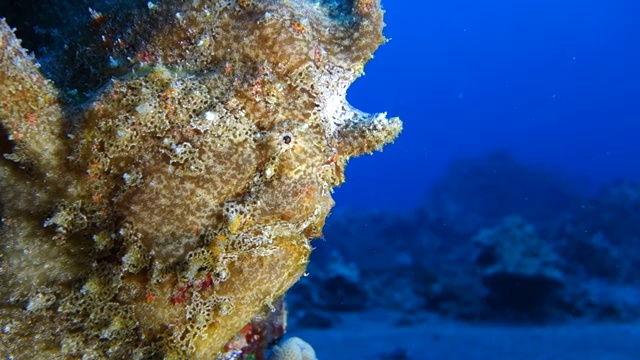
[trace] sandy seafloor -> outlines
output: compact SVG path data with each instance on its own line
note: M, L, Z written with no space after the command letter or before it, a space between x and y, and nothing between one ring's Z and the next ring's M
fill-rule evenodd
M336 327L327 330L290 328L287 336L299 336L313 346L319 360L341 360L370 359L388 360L419 359L456 360L460 359L479 360L514 359L539 360L636 360L640 359L640 323L630 324L596 324L526 325L520 326L459 323L425 314L417 315L415 324L398 326L397 321L403 316L386 312L368 312L340 316L342 320Z

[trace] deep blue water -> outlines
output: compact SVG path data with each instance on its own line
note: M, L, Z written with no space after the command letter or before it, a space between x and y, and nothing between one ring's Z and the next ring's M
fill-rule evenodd
M355 107L372 113L385 111L404 120L405 131L394 144L386 147L384 152L352 160L347 169L347 182L335 192L337 206L323 230L323 239L313 240L314 251L306 275L287 295L291 336L302 336L318 349L320 359L638 359L640 306L640 107L640 1L523 0L516 2L385 0L388 44L383 45L366 68L366 74L350 88L348 98ZM627 180L583 194L619 179Z
M541 165L575 181L576 186L605 183L618 178L640 179L640 107L640 26L637 22L640 3L635 1L528 0L515 2L505 1L398 1L382 1L386 11L386 36L392 40L380 48L366 68L366 74L349 89L349 101L355 106L369 112L387 111L390 116L401 116L406 128L395 144L387 147L383 152L353 160L347 169L347 183L336 191L337 205L343 207L403 209L415 206L421 202L429 186L444 173L453 160L463 157L481 156L495 149L506 149L521 161Z
M402 117L405 129L396 142L373 156L354 159L347 168L347 182L334 192L337 205L323 230L324 240L316 240L308 275L286 295L291 306L292 332L315 345L321 359L638 359L640 351L633 333L640 318L640 124L640 2L573 0L470 1L460 0L441 1L385 0L388 44L382 46L348 93L348 100L359 109ZM623 323L633 324L622 337L614 335ZM435 313L458 324L448 329L448 322L428 317ZM365 311L377 308L391 320ZM603 322L615 324L613 332L601 326ZM513 337L521 331L528 333L522 338ZM471 323L472 335L464 327ZM591 329L593 337L582 336Z

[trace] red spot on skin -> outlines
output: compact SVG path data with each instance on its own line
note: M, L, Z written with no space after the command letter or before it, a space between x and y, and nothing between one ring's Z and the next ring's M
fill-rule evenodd
M334 154L325 161L323 165L330 165L337 164L339 159L339 156L336 154Z
M207 274L206 279L200 282L200 286L201 290L205 291L209 289L213 284L213 280L211 274L209 274L211 273Z
M176 305L184 303L188 298L187 294L188 286L189 285L184 285L177 288L175 293L171 296L170 295L169 301L174 305Z
M301 34L305 34L307 31L306 27L299 21L298 20L294 20L291 27L297 33Z
M362 0L358 2L357 7L360 12L370 12L374 7L373 1L371 0Z
M260 77L258 77L254 83L254 85L252 91L254 95L257 95L261 93L262 91L262 78Z
M243 335L247 335L252 332L253 328L254 327L250 324L246 324L242 329L240 332Z
M100 193L94 193L92 197L93 202L96 203L96 204L101 202L103 195Z
M117 38L115 42L115 45L119 47L121 49L125 49L127 45L126 44L124 41L119 38Z
M252 324L249 323L243 327L241 331L230 341L225 345L225 351L234 350L238 350L243 352L249 353L253 350L258 346L258 340L260 340L260 334L258 334Z
M147 63L151 62L152 56L151 58L151 54L147 51L143 51L136 54L136 59L142 63Z
M281 216L281 220L287 221L292 219L291 218L293 217L293 213L290 211L285 211Z
M174 305L178 305L184 303L186 300L186 296L183 294L176 294L172 296L171 296L169 300Z
M12 134L12 139L15 140L21 140L24 136L21 132L17 131L14 131Z
M25 117L25 122L30 125L35 125L37 121L37 115L34 113L28 113Z

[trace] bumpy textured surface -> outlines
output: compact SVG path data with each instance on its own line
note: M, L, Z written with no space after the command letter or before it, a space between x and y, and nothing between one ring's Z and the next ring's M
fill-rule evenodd
M305 341L297 337L292 337L283 342L281 345L274 348L273 353L269 360L317 360L314 349Z
M484 285L490 290L486 300L491 304L504 310L515 310L519 312L532 314L539 309L543 309L545 304L556 291L564 285L565 277L560 265L560 259L551 246L539 237L533 225L526 223L518 214L504 219L497 226L481 230L472 240L481 249L476 257L476 263L479 267Z
M86 43L83 55L95 62L92 73L85 73L87 83L99 83L115 73L124 74L89 93L87 103L81 106L60 106L58 91L40 72L5 22L0 20L0 117L2 132L0 170L2 225L0 256L0 353L4 357L34 359L59 357L96 359L187 358L212 359L223 355L224 345L252 319L273 304L304 272L311 249L310 240L319 236L332 204L331 189L343 182L347 159L382 148L401 132L401 121L381 114L369 115L352 108L345 100L345 92L382 41L382 13L378 0L336 1L257 0L253 1L166 1L150 3L129 27L114 35L108 26L109 16L92 11L95 31L102 42ZM69 73L84 67L67 63ZM114 55L102 57L96 55L106 50Z

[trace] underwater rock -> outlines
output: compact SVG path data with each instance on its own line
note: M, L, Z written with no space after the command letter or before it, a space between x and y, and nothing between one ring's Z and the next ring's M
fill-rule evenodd
M575 285L570 286L563 293L563 295L557 305L564 313L570 315L571 320L580 317L591 321L620 322L630 322L637 321L640 317L640 290L635 285L621 285L601 280L587 279L575 279Z
M533 311L540 307L549 297L554 292L564 284L564 275L559 266L559 258L550 247L539 238L533 226L525 222L518 216L511 216L504 219L498 226L482 230L472 239L479 248L479 252L476 257L476 263L482 270L483 283L490 291L490 299L495 302L514 310L525 312Z
M599 232L586 237L584 233L577 236L566 234L563 242L562 251L564 256L569 259L576 265L574 271L576 275L602 279L615 283L620 281L623 277L623 273L627 266L629 261L640 261L637 256L627 257L633 253L623 253L619 247L614 245L604 237L603 233ZM630 274L629 278L635 277Z
M640 265L640 181L618 181L602 187L597 195L593 198L583 202L580 207L576 207L574 213L559 232L558 237L562 239L562 248L563 256L578 266L574 267L574 272L581 272L590 277L594 277L617 283L630 283L639 284L637 270Z
M528 166L519 162L508 152L498 150L483 157L457 160L442 178L437 181L430 190L425 205L425 212L433 230L443 237L458 239L458 243L465 242L468 237L485 227L496 226L504 217L514 214L518 215L539 227L552 226L567 213L572 210L577 200L576 192L555 175L544 170Z
M90 80L109 79L109 62L123 75L90 89L86 103L73 106L40 71L3 19L0 23L0 120L2 127L0 174L2 213L2 246L0 252L0 354L14 358L73 357L98 358L216 358L239 331L276 302L303 275L311 249L310 240L319 236L332 205L331 189L344 181L344 167L351 157L381 149L401 132L400 119L363 113L351 107L345 99L346 88L358 77L375 49L384 42L382 12L378 0L338 1L166 1L150 3L123 32L124 47L115 46L118 39L105 37L109 44L83 44L90 62L96 60L95 73L85 74ZM113 57L93 57L91 52L106 45ZM111 16L94 13L91 22Z
M346 263L339 253L334 252L329 263L322 267L316 266L310 267L308 275L297 284L288 296L292 308L298 311L323 310L329 312L338 312L361 311L368 306L369 296L364 279L360 275L360 271L354 263Z
M268 360L317 360L314 349L305 341L297 337L292 337L283 342L281 345L275 347L272 355Z
M424 306L428 311L437 313L453 319L465 321L471 321L486 320L487 316L483 297L486 291L481 282L475 275L471 266L466 266L459 264L447 270L439 269L438 273L433 273L423 268L418 275L422 280L416 288L416 293L423 298Z

